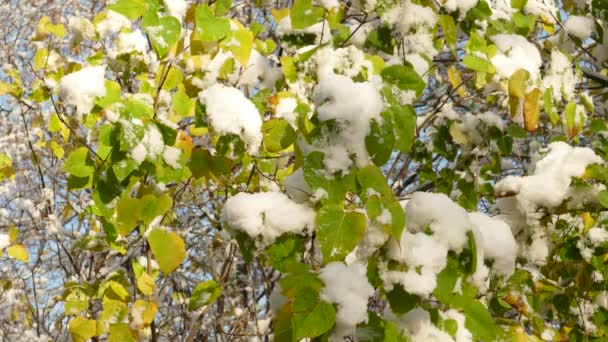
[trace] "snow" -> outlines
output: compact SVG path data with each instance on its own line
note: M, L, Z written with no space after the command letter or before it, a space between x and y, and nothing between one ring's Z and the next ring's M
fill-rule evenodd
M490 217L482 213L477 212L473 213L469 213L469 219L479 233L476 237L477 250L482 251L485 259L490 259L494 260L492 269L499 275L507 277L513 273L515 268L515 264L518 248L517 244L513 236L510 226L503 221L495 218Z
M491 60L496 69L499 76L504 78L508 78L516 71L520 69L524 69L528 71L532 79L537 79L539 75L539 70L542 64L541 56L536 46L531 43L522 36L514 34L499 34L492 37L491 39L496 45L499 51Z
M451 319L457 322L457 329L455 337L455 342L466 342L473 341L473 337L471 332L466 328L465 323L466 320L463 314L453 309L451 309L444 312L440 312L440 315L445 319Z
M460 17L463 18L467 12L471 9L476 6L478 0L448 0L444 2L442 6L449 11L452 12L459 10Z
M351 164L348 154L355 154L356 162L359 167L369 164L369 157L365 144L365 138L369 133L371 119L381 122L380 112L383 108L383 101L377 89L369 82L355 82L349 77L333 74L329 74L322 77L314 90L313 97L317 110L319 121L325 121L335 119L340 130L332 145L322 150L326 151L325 164L328 172L332 173L339 170L347 171Z
M297 203L305 203L308 199L312 191L306 182L304 176L303 169L299 168L286 178L284 182L285 189L290 198Z
M480 144L484 142L484 134L486 131L481 123L484 123L486 127L495 127L502 131L503 131L504 127L503 119L497 114L490 111L475 114L467 113L463 116L461 123L456 123L452 128L466 134L466 141L475 144Z
M284 194L279 192L271 192L250 194L242 192L228 199L225 204L221 214L222 222L232 229L241 231L246 233L252 237L261 237L265 243L272 243L276 238L285 233L292 233L299 234L304 232L308 228L314 228L315 214L314 210L307 206L296 203Z
M163 152L163 158L166 163L170 166L175 169L179 169L180 168L179 159L181 156L181 150L178 148L173 147L169 146L165 146L165 148Z
M122 28L130 28L132 23L129 19L122 15L118 13L111 10L106 11L106 16L103 20L96 24L96 29L102 40L114 34L119 32Z
M437 286L437 275L446 267L449 250L459 254L468 242L468 232L472 231L477 249L477 270L470 280L482 290L485 288L487 277L490 273L507 277L514 272L518 247L508 224L498 219L490 217L482 213L469 213L444 194L416 192L405 205L405 211L408 222L399 242L389 239L386 256L391 260L407 266L407 270L389 269L387 262L379 263L380 276L389 292L395 284L401 284L406 292L422 296L429 296ZM492 270L485 266L484 259L494 260ZM374 249L367 247L371 252L366 252L364 257L372 253Z
M545 89L552 88L552 93L554 101L557 103L561 102L563 97L567 102L573 100L577 79L572 69L572 65L568 57L557 49L553 49L551 53L551 60L548 71L543 79L542 85Z
M406 292L423 296L431 294L437 285L437 275L447 265L447 259L448 249L446 245L438 241L433 237L421 232L413 234L404 230L399 244L394 240L390 240L388 246L388 258L408 265L408 271L404 272L385 269L382 265L380 274L385 286L386 290L390 291L395 284L401 284Z
M60 79L60 96L66 104L75 106L78 116L89 113L93 107L95 98L105 96L106 92L104 75L105 75L106 66L93 66L86 67L76 72L67 75Z
M435 193L415 192L405 207L405 213L408 221L407 224L408 230L415 232L424 232L428 227L433 233L433 238L437 241L455 252L460 253L467 243L467 233L471 228L467 212L461 207L444 194Z
M275 112L275 116L278 118L283 118L290 123L293 127L297 127L297 121L296 123L297 115L295 112L295 108L297 107L298 103L296 98L292 97L282 97L279 101L276 107Z
M336 335L340 337L354 333L358 323L367 322L368 317L367 310L368 298L374 295L374 288L368 283L366 267L363 264L356 262L347 266L340 262L332 262L322 268L319 274L319 278L324 282L325 286L321 291L320 296L322 300L337 304L336 325Z
M165 146L163 140L162 134L156 125L152 124L148 124L144 136L141 142L134 147L130 152L132 159L139 163L143 162L147 158L153 160L162 154L164 150Z
M337 0L315 0L316 3L322 7L329 11L330 10L336 8L337 8L340 6L340 2Z
M542 17L542 19L550 23L555 23L555 17L557 17L557 9L555 5L554 0L528 0L524 9L525 13L537 16Z
M410 30L425 26L431 28L435 27L438 18L432 8L418 5L413 3L409 0L407 0L398 5L393 7L389 10L383 13L381 17L383 21L395 26L403 35L408 34Z
M166 11L169 16L171 16L175 17L181 21L185 17L188 5L188 3L184 0L164 0L165 8Z
M0 250L4 249L5 248L10 245L10 240L8 234L0 233Z
M69 18L68 25L69 29L76 35L81 39L95 39L95 28L93 24L87 19L83 17L78 17L74 16Z
M444 342L455 341L448 333L439 329L433 324L429 313L423 309L418 307L410 311L401 317L398 318L394 317L393 319L399 326L408 330L412 341L420 342L424 341L433 342Z
M559 206L570 194L571 177L578 177L582 176L587 166L594 163L603 163L602 158L596 155L590 148L582 147L573 147L564 142L554 142L549 145L545 154L535 164L534 172L528 176L508 176L496 184L495 191L501 196L514 196L516 208L523 213L534 211L540 206L551 208Z
M210 124L215 132L222 134L232 133L240 136L247 146L248 153L257 155L262 139L261 127L262 125L262 120L255 105L248 99L244 95L239 89L217 83L199 93L199 98L202 104L206 106L206 112Z
M130 33L121 33L117 36L116 49L116 55L124 54L132 52L139 52L145 54L148 49L148 41L146 37L141 30L136 30Z
M564 24L564 28L567 33L580 39L584 40L590 37L594 30L595 23L593 19L582 16L577 16L571 15Z
M594 227L589 230L582 238L577 241L577 247L580 251L581 255L585 260L589 261L594 254L596 248L608 242L608 233L605 229Z

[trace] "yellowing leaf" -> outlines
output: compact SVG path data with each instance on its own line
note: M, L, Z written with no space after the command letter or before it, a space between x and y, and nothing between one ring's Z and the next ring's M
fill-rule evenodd
M18 244L17 245L13 245L7 248L7 253L9 257L16 259L25 263L29 262L29 255L24 245Z
M9 240L11 243L15 243L17 240L19 234L19 230L15 226L11 226L9 229Z
M511 76L508 83L509 96L521 99L525 98L526 83L529 78L529 72L523 69L519 69L514 73Z
M460 84L462 84L462 80L460 74L457 69L453 66L450 66L447 71L448 77L449 80L452 85L457 91L461 98L465 98L466 94L464 87Z
M52 34L59 38L64 37L65 33L65 27L61 24L53 24L48 16L43 16L40 20L37 27L37 33L44 36Z
M96 335L96 321L84 318L79 316L71 320L69 325L69 329L73 342L84 342Z
M168 274L178 267L185 258L186 256L185 244L182 238L178 234L159 229L155 229L150 232L148 239L151 249L159 265L159 267L163 273Z
M524 106L524 125L525 129L529 132L534 132L538 127L538 123L540 115L540 97L541 93L540 89L536 88L527 94L525 99Z
M237 30L232 33L232 38L226 45L233 53L236 59L242 66L246 67L248 63L251 53L253 46L254 36L252 32L246 29L241 30Z

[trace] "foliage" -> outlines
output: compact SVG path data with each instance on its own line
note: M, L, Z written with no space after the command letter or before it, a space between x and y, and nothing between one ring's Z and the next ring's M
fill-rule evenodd
M27 9L27 2L10 1L0 7L6 49L0 55L0 130L0 338L10 340L134 341L264 339L272 335L275 341L324 340L396 341L603 340L608 336L608 238L607 225L608 91L608 9L603 1L493 0L240 1L118 0L104 6L60 1L38 10Z

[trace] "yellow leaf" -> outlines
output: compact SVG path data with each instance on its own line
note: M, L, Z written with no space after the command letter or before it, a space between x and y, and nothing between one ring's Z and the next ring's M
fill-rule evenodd
M50 146L53 152L58 159L62 159L64 155L64 151L62 147L55 141L51 141L50 144Z
M137 282L137 286L140 291L145 295L149 295L153 293L155 287L155 283L153 278L145 272L144 272L138 277Z
M290 9L288 8L284 8L282 9L271 9L271 13L276 22L279 22L284 18L290 15Z
M525 99L524 106L524 125L525 129L529 132L534 132L538 127L538 123L540 115L540 97L541 93L540 89L536 88L527 94Z
M164 274L169 274L182 263L186 256L185 244L182 238L176 233L158 229L153 229L148 236L148 241L155 258L159 265L159 267Z
M154 302L149 302L141 300L137 300L133 305L131 313L132 317L134 322L142 322L146 325L149 325L153 321L155 316L157 312L157 304Z
M73 342L84 342L96 335L96 321L84 318L79 316L71 320L69 325L69 329Z
M582 217L584 225L584 231L585 233L595 226L595 221L591 215L590 212L587 211L582 213Z
M23 262L26 263L29 261L29 255L24 245L18 244L8 247L7 252L8 256Z
M457 143L457 144L464 145L468 144L468 140L467 137L460 128L457 124L452 124L450 127L449 132L452 137L453 141Z
M465 98L466 94L465 90L462 84L462 80L460 74L457 69L453 66L448 67L448 78L453 87L456 89L461 98Z

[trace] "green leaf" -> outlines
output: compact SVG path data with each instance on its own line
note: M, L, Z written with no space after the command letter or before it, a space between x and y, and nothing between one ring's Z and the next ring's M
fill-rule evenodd
M120 85L116 82L109 80L105 80L105 86L106 92L105 96L101 97L97 97L95 100L95 104L100 107L104 109L117 102L121 101L121 89Z
M309 154L305 159L303 167L305 181L310 187L314 191L320 188L325 190L328 197L321 200L321 202L338 203L342 203L347 192L354 188L356 180L352 171L350 174L343 176L334 176L333 179L327 179L323 164L324 154L321 152L316 151Z
M373 47L377 50L390 54L394 53L394 45L392 39L392 33L390 27L383 25L371 31L368 35L364 46L367 48Z
M290 265L296 263L298 259L305 251L305 247L303 237L301 236L289 234L285 234L280 237L270 246L265 250L268 257L268 263L277 270L283 273L288 272Z
M110 330L108 340L108 342L136 342L137 340L133 334L130 329L129 324L125 323L112 323L109 328Z
M224 16L229 12L233 2L233 0L219 0L214 3L215 7L215 15L220 17Z
M79 177L88 177L94 173L95 169L93 162L89 156L89 150L85 147L80 147L72 152L64 164L62 170L74 176Z
M137 162L131 159L124 159L112 165L112 169L118 180L122 182L125 179L131 174L131 172L137 169L139 165Z
M465 308L465 327L472 333L475 338L488 341L495 340L498 334L498 330L492 317L485 306L476 300L472 300Z
M199 283L194 289L191 297L189 303L188 309L192 311L197 310L203 306L213 302L222 292L222 288L220 284L213 280L209 280L204 282Z
M454 55L456 55L457 32L454 20L451 15L441 15L439 18L439 23L441 26L444 33L445 39L448 46L450 48Z
M139 199L127 197L122 197L119 201L117 205L117 211L116 223L118 232L123 236L127 235L136 227L139 220L140 207L140 203Z
M180 36L181 30L181 23L177 18L170 16L166 16L153 21L153 25L149 24L145 26L142 23L142 26L148 35L155 51L159 59L163 59L168 53L174 44L176 44Z
M357 328L357 340L360 342L406 342L410 340L401 335L400 330L392 321L382 319L375 313L370 311L368 314L369 318L367 323L358 325Z
M416 122L417 118L414 109L410 106L390 106L386 112L386 115L391 117L395 136L395 146L400 152L407 153L409 152L414 141L416 133Z
M214 15L210 7L205 4L201 4L196 9L195 16L196 30L202 42L217 42L230 34L230 21L225 18L219 18Z
M399 316L404 314L410 311L416 307L420 302L420 298L417 296L406 292L401 284L396 284L391 291L386 293L386 296L389 303L392 311Z
M386 180L385 176L382 172L377 166L373 165L369 165L359 170L357 174L357 180L361 187L364 195L370 194L368 189L371 189L382 196L392 197L392 191Z
M299 340L305 338L313 338L321 335L330 330L333 326L335 322L335 309L331 304L319 299L318 295L313 290L306 290L298 294L294 301L292 310L294 314L292 319L295 340Z
M381 225L384 231L396 239L399 240L405 225L405 215L403 209L398 201L391 197L393 196L381 198L377 196L370 196L366 203L366 209L368 217ZM390 222L387 223L386 213L390 214L389 215Z
M604 190L603 190L598 193L598 201L604 208L608 208L608 191Z
M280 279L281 292L285 297L294 298L300 293L309 289L318 292L322 289L324 285L322 281L318 278L317 274L310 272L306 267L306 265L298 264L291 269L289 274L285 275ZM302 266L300 267L294 267L296 266Z
M262 126L263 142L265 147L268 152L278 152L283 150L292 145L296 138L296 133L292 126L284 119L270 119L272 120L265 121Z
M181 69L177 67L169 67L168 69L163 67L164 68L160 68L161 72L158 72L156 76L156 84L162 84L162 89L169 91L173 90L176 87L181 84L184 78L184 75Z
M513 14L513 21L516 26L525 30L526 34L530 32L533 28L537 19L534 16L530 15L525 15L520 12L516 12L518 13Z
M123 15L131 20L135 20L144 15L146 8L143 0L119 0L107 6L107 10L111 10Z
M290 15L292 28L296 30L303 29L315 24L322 18L325 12L321 7L312 6L312 0L295 0L291 9Z
M383 121L380 125L376 120L372 120L370 126L370 133L365 139L366 148L375 165L380 166L386 164L389 160L392 154L395 141L395 137L392 126L390 121L391 119L390 115L383 115Z
M84 342L93 337L96 336L97 325L95 320L87 319L79 316L74 318L70 321L69 328L70 333L73 342Z
M148 236L148 241L155 258L159 265L159 267L164 274L169 274L182 263L186 256L185 244L182 238L178 234L159 229L153 229Z
M559 121L559 115L556 111L553 102L552 87L548 87L545 91L543 95L543 103L545 112L549 118L553 126L556 126Z
M171 197L167 194L163 194L158 196L151 194L149 194L142 197L139 201L139 210L141 219L146 226L150 224L154 219L160 216L165 214L172 206L173 202Z
M468 68L480 72L495 73L495 67L491 64L489 60L474 55L468 54L470 55L465 56L463 60L463 65Z
M392 65L385 68L381 71L381 76L384 81L389 84L398 86L399 89L404 90L411 90L415 91L417 95L420 95L426 86L425 82L422 79L418 74L411 66L400 65L396 65Z
M183 90L178 90L173 96L172 107L176 114L183 117L190 116L194 113L194 109L195 101L190 98Z
M363 237L366 227L366 216L358 212L345 212L340 205L326 205L319 210L316 220L317 230L317 236L324 259L325 263L333 261L342 260L352 251Z

